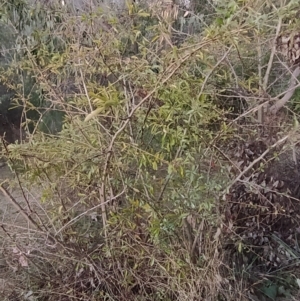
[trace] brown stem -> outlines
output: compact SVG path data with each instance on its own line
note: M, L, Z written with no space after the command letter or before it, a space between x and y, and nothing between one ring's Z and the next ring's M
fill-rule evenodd
M291 78L291 82L289 88L281 99L277 100L275 104L272 107L271 105L270 111L272 114L276 114L278 111L280 109L290 100L293 95L295 91L298 86L298 80L297 78L300 74L300 67L297 67L293 72Z

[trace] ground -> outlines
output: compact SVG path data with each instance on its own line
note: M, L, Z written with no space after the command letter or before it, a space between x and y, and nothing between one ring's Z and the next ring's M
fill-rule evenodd
M26 256L22 255L22 253L31 251L25 249L26 241L33 239L34 241L36 231L30 224L13 203L13 201L6 196L0 190L0 296L11 296L14 292L14 285L11 280L16 278L15 276L11 277L11 272L16 273L21 267L26 268L27 262ZM26 203L20 187L16 186L15 188L8 188L6 182L9 179L14 179L14 175L7 166L2 166L0 169L0 181L3 187L7 188L12 197L13 200L18 203L24 208L26 208ZM37 199L37 195L33 195L27 191L23 191L31 207L37 208L38 204Z

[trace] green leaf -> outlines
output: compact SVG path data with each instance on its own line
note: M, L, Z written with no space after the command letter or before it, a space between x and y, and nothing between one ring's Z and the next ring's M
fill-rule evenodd
M142 11L139 11L137 14L138 16L143 17L150 17L150 14L146 12Z
M219 17L215 19L217 20L215 21L218 26L220 26L224 25L224 23L223 18Z
M273 300L275 300L277 296L277 285L273 283L271 284L267 283L269 284L267 284L261 288L262 292L269 298Z
M243 243L239 242L238 247L238 252L241 253L243 248L242 244Z
M90 113L90 114L87 115L84 121L86 122L97 116L103 109L103 107L99 107L101 108L98 108Z

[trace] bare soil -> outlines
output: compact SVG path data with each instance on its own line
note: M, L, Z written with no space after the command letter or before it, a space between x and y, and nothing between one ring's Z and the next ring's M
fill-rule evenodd
M16 185L9 187L8 182L14 183L15 176L8 166L2 166L0 169L0 185L9 191L10 196L4 195L3 191L0 191L0 295L8 298L3 300L10 300L8 297L14 295L14 285L13 281L16 281L16 275L21 268L26 268L27 262L25 253L31 251L25 247L33 245L37 237L37 231L28 221L16 204L18 204L27 211L28 205L32 208L40 208L38 201L38 194L34 195L30 192L25 190L22 193L22 189Z

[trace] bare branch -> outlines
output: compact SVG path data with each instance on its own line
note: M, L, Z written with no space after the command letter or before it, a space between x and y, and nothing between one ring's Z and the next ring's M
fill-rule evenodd
M276 114L278 111L280 109L290 100L294 93L296 89L299 85L298 77L300 74L300 67L298 66L293 72L291 78L291 82L289 88L281 99L277 100L275 104L272 107L271 105L270 111L272 114Z
M77 221L82 217L86 215L90 212L95 210L112 201L117 199L124 194L125 190L124 188L119 194L111 198L105 202L105 204L101 202L101 203L93 207L88 209L75 217L68 222L55 233L55 237L56 236L71 225L75 223Z
M270 56L270 57L267 68L264 78L263 85L263 89L265 92L268 85L269 77L273 63L275 52L276 54L276 40L278 37L280 33L282 22L282 17L280 17L278 23L276 30L276 33L275 38L273 44L272 50Z
M256 159L244 170L234 179L230 185L230 187L235 183L241 179L243 175L245 175L255 164L259 162L273 149L277 146L279 145L289 138L289 135L286 135L286 136L279 140L275 143L269 148L260 156Z

